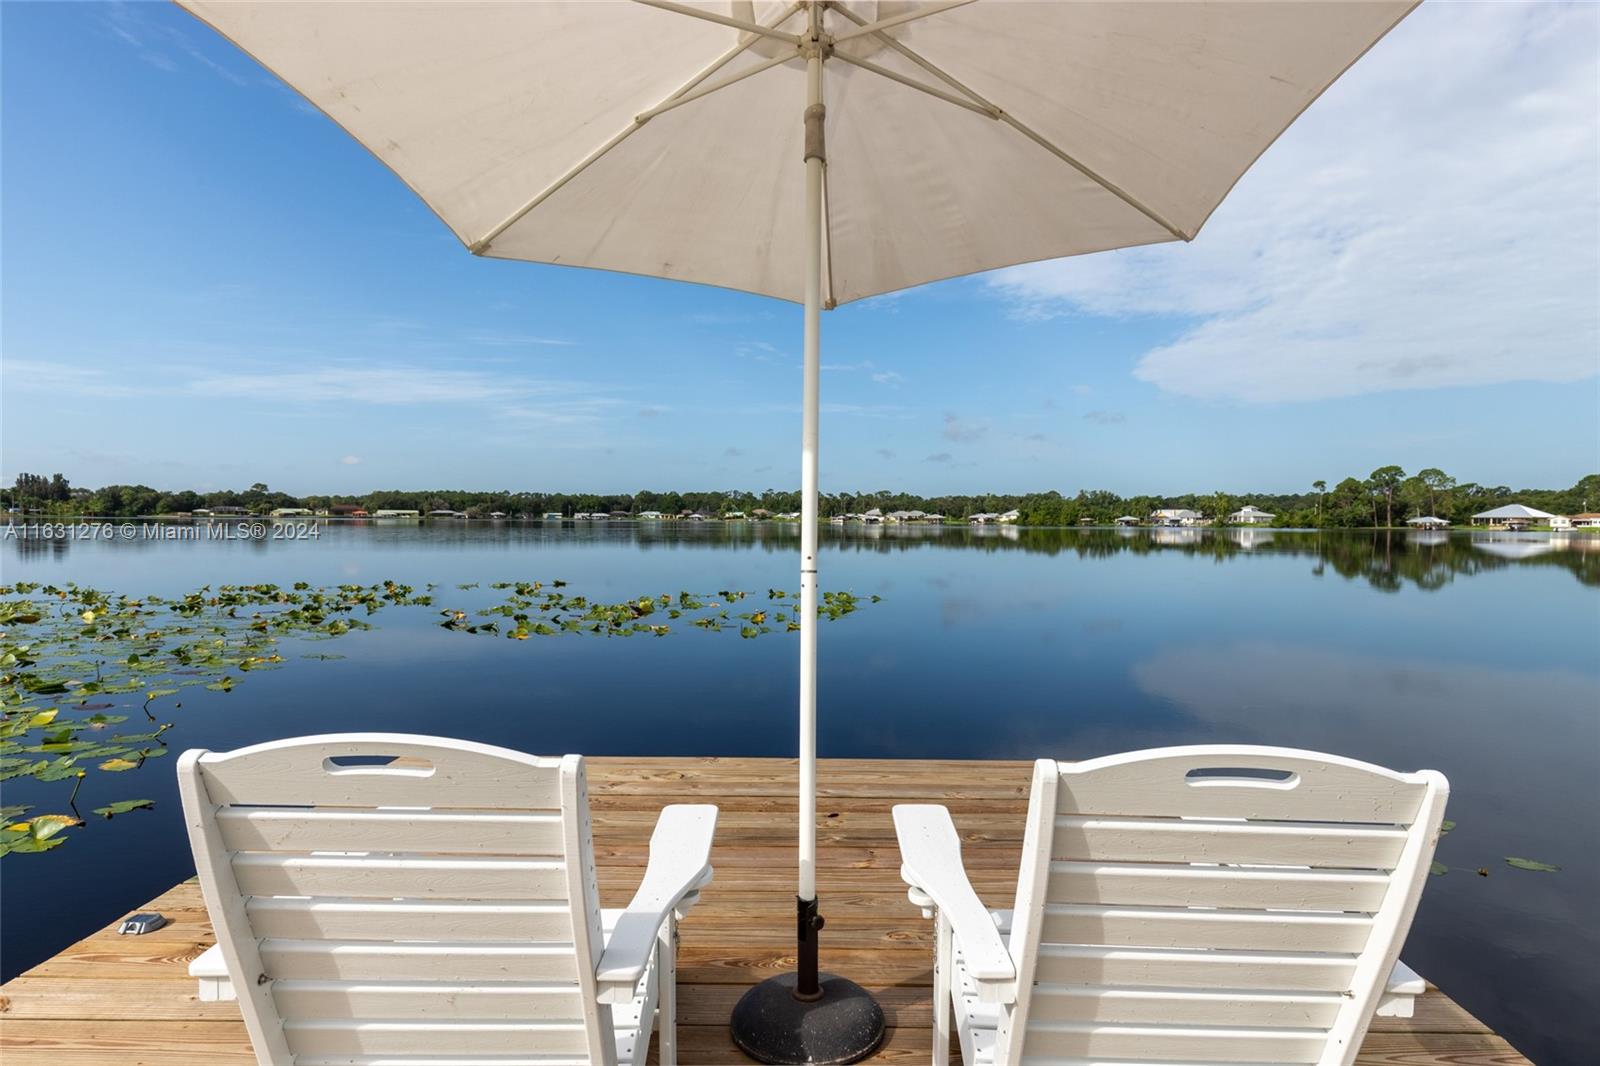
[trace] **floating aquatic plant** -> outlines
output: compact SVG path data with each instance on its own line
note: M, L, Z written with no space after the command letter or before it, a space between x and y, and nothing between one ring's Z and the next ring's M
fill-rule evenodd
M65 842L64 830L84 824L73 802L89 771L124 775L168 754L164 735L175 723L162 720L183 706L176 699L187 687L229 693L252 672L282 668L281 640L322 642L373 627L367 619L382 610L436 608L432 592L387 580L378 584L313 587L308 583L207 586L178 597L120 595L78 585L25 582L0 587L0 782L28 777L41 783L74 782L65 804L72 812L34 814L28 805L0 806L0 854L43 852ZM744 638L797 629L798 594L769 589L767 609L733 614L746 592L720 589L714 596L684 591L606 603L562 591L567 582L496 582L491 588L509 593L502 602L469 616L467 609L442 609L443 629L522 640L573 633L608 636L667 635L678 620L709 631L735 630ZM817 612L833 621L855 611L862 600L846 592L828 592ZM129 799L93 809L106 819L155 806L149 799ZM143 714L144 730L118 730L132 715ZM340 654L305 652L300 659L337 660Z

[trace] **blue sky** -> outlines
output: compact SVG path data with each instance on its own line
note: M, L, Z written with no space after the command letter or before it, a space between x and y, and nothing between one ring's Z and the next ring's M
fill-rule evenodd
M61 470L80 485L125 482L204 489L266 483L295 493L436 487L625 491L643 488L790 488L797 484L800 311L787 303L687 285L471 257L405 188L343 133L203 26L166 4L0 4L3 39L3 318L0 329L0 477ZM1491 484L1563 486L1600 467L1600 153L1600 8L1541 4L1427 4L1382 42L1263 157L1193 243L1037 264L853 304L824 316L823 489L940 492L1107 488L1122 492L1293 490L1394 462Z

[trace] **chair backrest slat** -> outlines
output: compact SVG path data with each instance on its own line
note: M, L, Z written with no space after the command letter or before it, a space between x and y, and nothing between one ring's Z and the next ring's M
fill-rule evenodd
M443 1054L465 1059L521 1052L600 1063L615 1061L609 1007L599 1004L594 969L603 945L582 761L579 757L543 758L467 742L391 734L347 734L280 741L225 753L187 752L179 762L180 785L200 879L257 1056L262 1062L291 1063L303 1058Z
M1011 946L1020 973L1016 1003L1002 1019L998 1062L1071 1058L1135 1059L1141 1063L1270 1062L1346 1066L1353 1061L1382 987L1409 927L1437 838L1448 789L1442 776L1430 770L1406 775L1339 757L1274 747L1208 746L1137 752L1071 765L1042 761L1036 767Z

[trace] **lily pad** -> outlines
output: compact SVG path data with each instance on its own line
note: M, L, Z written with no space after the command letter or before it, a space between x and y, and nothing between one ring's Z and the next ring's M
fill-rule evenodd
M109 759L99 764L98 768L104 771L119 772L136 769L139 763L118 757Z
M1562 867L1520 857L1506 857L1504 861L1511 867L1532 872L1558 872Z
M93 808L93 812L109 820L116 815L139 809L153 808L154 801L147 799L117 801L102 807Z

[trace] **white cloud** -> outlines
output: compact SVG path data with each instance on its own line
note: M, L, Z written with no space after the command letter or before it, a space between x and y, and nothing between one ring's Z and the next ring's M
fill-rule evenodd
M1192 246L1167 245L1030 265L996 273L988 282L1023 314L1171 315L1197 318L1169 343L1144 353L1134 375L1174 394L1255 402L1299 401L1395 390L1527 381L1567 382L1600 374L1600 98L1597 93L1597 8L1540 4L1425 4L1353 68L1247 174Z
M377 364L221 372L184 367L165 367L157 385L102 369L6 358L3 365L7 389L105 397L170 396L276 404L286 409L332 404L386 407L404 406L469 405L484 408L492 415L521 422L568 425L598 421L626 402L606 386L580 381L517 378L478 371L418 367L406 364ZM344 457L343 463L360 462L356 457Z
M376 365L211 374L196 377L187 382L184 391L197 396L288 403L361 403L380 406L497 401L511 401L528 394L566 390L564 383L529 382L502 378L475 371L442 370L407 366Z
M964 420L954 412L945 412L942 436L947 440L959 443L967 443L979 440L987 431L987 425L974 423Z

